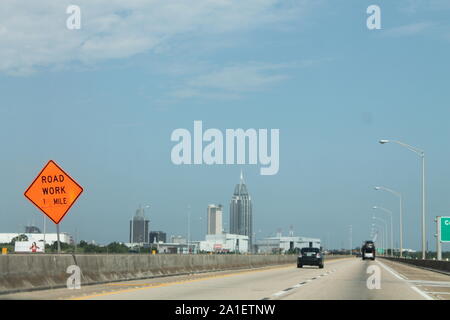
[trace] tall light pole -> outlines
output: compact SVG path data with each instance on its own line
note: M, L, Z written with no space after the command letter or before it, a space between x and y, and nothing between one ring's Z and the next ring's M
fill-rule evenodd
M398 144L403 147L407 148L409 150L414 152L421 157L422 161L422 259L426 259L426 227L425 223L426 223L425 219L426 213L426 207L425 184L425 151L402 142L395 140L380 140L379 143L384 144L391 142Z
M188 237L187 235L188 252L186 253L190 254L190 219L191 211L191 207L192 206L188 205Z
M374 206L373 209L379 209L390 215L390 231L391 235L390 236L391 240L390 244L391 248L391 256L393 256L394 245L393 242L393 215L392 211L389 210L385 208L377 206Z
M143 225L144 231L144 238L143 240L145 244L145 242L146 236L148 240L150 240L149 237L149 231L147 226L147 230L146 231L145 215L145 209L151 208L150 207L150 205L145 205L142 210L142 212L144 219L144 227Z
M384 225L384 230L383 234L384 238L384 246L386 251L387 245L388 241L387 240L387 233L388 235L387 228L388 230L387 225L387 224L386 220L382 219L378 217L373 216L372 218L375 220L377 220L383 223ZM386 254L387 253L385 251L385 256Z
M383 241L384 235L384 231L382 226L380 229L380 225L377 225L374 223L372 224L373 228L376 228L375 232L376 238L374 235L374 242L377 242L381 245L380 246L383 250L384 252L384 239ZM379 240L379 242L378 240L378 236L381 231L381 236Z
M375 190L382 190L390 193L398 197L400 202L399 207L399 227L400 247L400 257L404 256L403 255L403 199L402 194L392 189L381 186L374 187Z
M350 243L350 256L352 256L352 225L349 226L350 230L349 228L350 235L349 239Z

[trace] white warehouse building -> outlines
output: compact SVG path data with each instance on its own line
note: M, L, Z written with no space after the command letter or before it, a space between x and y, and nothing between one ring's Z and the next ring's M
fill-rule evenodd
M249 237L244 235L240 235L224 233L222 234L216 234L206 235L205 241L199 241L199 250L205 252L228 252L249 253Z
M16 236L23 235L27 236L28 241L39 243L37 242L43 242L44 238L44 233L0 233L0 243L10 243ZM57 241L57 233L45 233L45 244L51 245ZM72 244L73 240L71 235L67 233L60 233L60 242L63 243Z
M281 236L275 237L270 237L262 239L257 241L256 245L258 253L271 253L286 252L292 250L308 247L321 248L321 240L317 238L298 237L290 236L285 237Z

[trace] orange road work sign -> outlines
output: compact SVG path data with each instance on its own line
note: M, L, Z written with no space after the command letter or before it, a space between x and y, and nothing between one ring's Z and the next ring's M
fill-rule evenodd
M56 164L53 160L50 160L25 192L24 195L28 199L45 214L57 225L64 217L83 191L83 188Z

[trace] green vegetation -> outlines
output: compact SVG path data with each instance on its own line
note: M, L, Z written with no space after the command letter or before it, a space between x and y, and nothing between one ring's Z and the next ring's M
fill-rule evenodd
M11 244L13 246L14 246L16 241L28 241L28 237L24 234L21 234L17 236L12 239Z
M85 254L94 253L101 254L103 253L108 254L112 254L129 253L130 249L122 243L113 242L105 246L98 245L94 244L81 240L77 246L64 243L61 243L61 253L75 253L80 254L87 253ZM51 245L46 245L46 253L57 253L57 244L56 242Z

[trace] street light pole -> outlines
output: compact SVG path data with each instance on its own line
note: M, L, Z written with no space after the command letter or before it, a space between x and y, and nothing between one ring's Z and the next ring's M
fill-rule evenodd
M59 254L61 253L60 238L60 233L59 224L60 223L56 224L57 236L57 253Z
M381 244L380 246L378 245L380 242L378 238L379 234L379 231L378 226L376 226L373 222L372 225L372 240L376 245L376 247L381 247Z
M426 213L426 207L425 178L425 152L418 148L414 147L402 142L395 140L380 140L379 143L384 144L391 142L398 144L414 152L419 155L422 159L422 260L426 259L426 223L425 219Z
M349 238L350 242L350 256L352 256L352 225L348 226L350 227L350 240Z
M393 242L393 215L392 211L391 211L387 209L382 207L374 206L373 209L379 209L389 214L390 216L390 230L391 236L390 234L391 242L390 240L391 252L391 256L393 256L394 245Z
M372 225L377 228L375 232L376 238L374 236L374 242L375 242L379 243L382 250L384 251L384 246L383 242L384 234L382 226L379 230L378 228L379 227L374 224ZM379 235L381 231L381 236L379 240L378 241Z
M146 242L146 238L148 239L148 243L150 242L149 235L150 237L148 227L147 225L147 229L146 231L145 214L145 209L151 208L150 207L150 205L145 205L142 210L143 210L142 212L144 219L144 238L143 240L145 244ZM150 224L150 219L149 222Z
M187 241L188 247L187 245L188 249L187 255L188 254L190 254L190 213L191 215L190 208L191 208L189 204L188 207L188 237Z
M425 224L426 224L425 218L426 202L425 204L426 199L425 188L425 155L423 151L421 152L422 162L422 259L425 260L426 258L426 228Z
M381 221L384 225L384 230L383 235L384 239L383 243L384 241L384 247L385 251L388 251L386 250L388 242L387 239L387 233L388 235L387 228L388 230L387 226L387 222L383 219L373 216L373 219ZM386 256L386 252L384 253Z
M398 197L400 202L399 207L400 212L399 217L399 226L400 246L400 258L403 257L403 198L402 194L394 190L381 186L377 187L375 187L375 190L382 190L390 193Z

